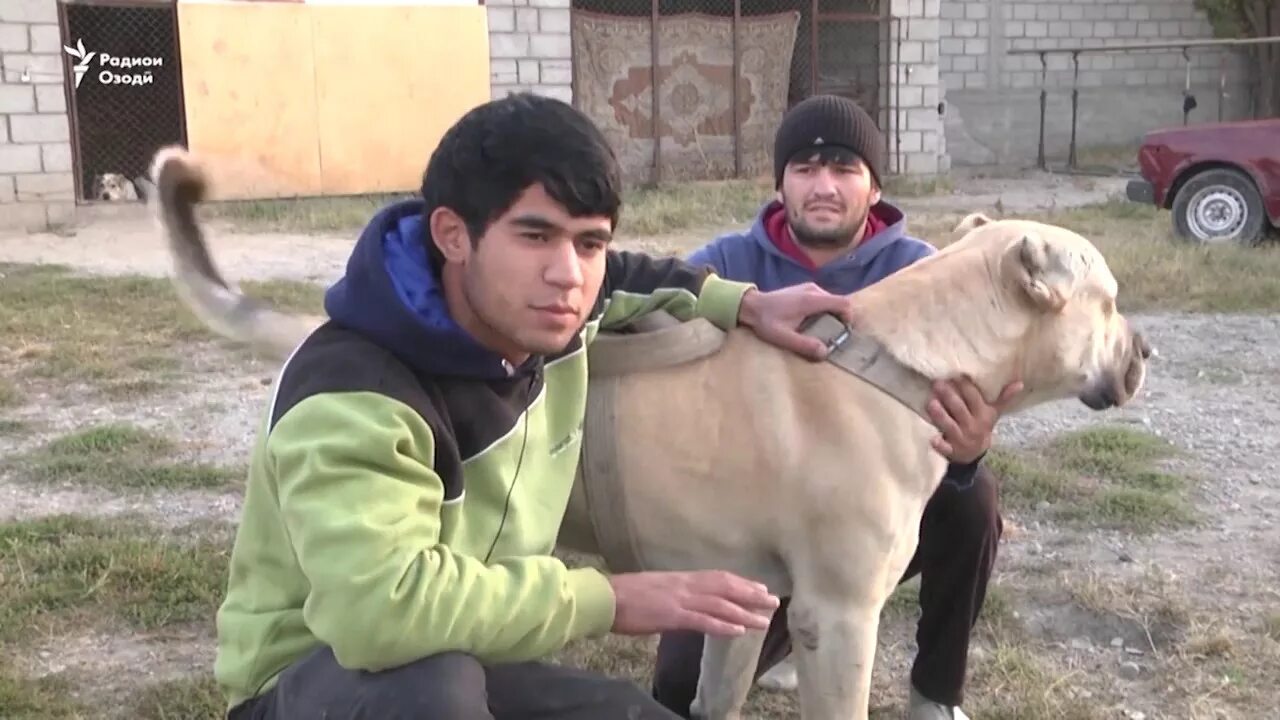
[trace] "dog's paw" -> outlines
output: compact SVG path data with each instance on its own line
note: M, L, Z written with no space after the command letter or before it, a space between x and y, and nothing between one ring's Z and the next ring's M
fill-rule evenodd
M771 668L757 680L757 685L762 688L777 691L795 691L798 686L798 675L792 660L788 657L778 664Z

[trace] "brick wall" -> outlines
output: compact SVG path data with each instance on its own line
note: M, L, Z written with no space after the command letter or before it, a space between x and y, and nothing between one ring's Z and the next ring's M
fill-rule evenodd
M940 0L892 0L891 13L900 19L902 43L898 51L898 64L889 63L889 77L896 78L899 85L896 97L881 98L886 105L889 100L897 100L899 133L894 133L892 122L884 124L885 130L900 138L900 145L890 144L891 149L897 147L897 171L909 175L929 175L947 171L950 166L941 118L937 108L942 96L939 49L941 6Z
M568 102L572 101L571 82L570 0L486 0L489 27L492 97L498 98L514 91L527 90L558 98Z
M61 44L55 0L0 0L0 169L0 228L43 229L66 220L74 210L74 186L69 125L62 76Z
M1190 0L947 0L941 11L940 66L947 103L946 132L949 149L957 164L1026 163L1035 160L1039 127L1040 58L1036 55L1008 56L1006 50L1039 49L1207 38L1212 37L1211 27ZM1132 145L1156 125L1180 124L1186 66L1179 50L1080 56L1079 75L1080 99L1077 133L1079 147ZM1047 55L1048 108L1046 114L1046 146L1050 156L1065 157L1070 139L1070 98L1074 72L1069 54ZM1193 53L1192 85L1200 107L1192 113L1192 121L1217 119L1218 55ZM1225 108L1225 117L1237 116L1244 94L1232 79L1232 105ZM1239 62L1231 58L1231 78L1241 78Z

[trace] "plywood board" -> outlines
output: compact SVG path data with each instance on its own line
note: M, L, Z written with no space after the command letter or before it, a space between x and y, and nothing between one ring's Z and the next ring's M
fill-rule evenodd
M313 22L316 88L316 122L318 126L322 183L325 194L416 191L430 155L446 129L470 109L490 99L487 15L482 6L372 6L308 5Z
M323 191L316 112L316 87L310 12L307 5L290 3L225 3L181 2L178 7L189 147L208 165L218 199L280 197L318 194Z

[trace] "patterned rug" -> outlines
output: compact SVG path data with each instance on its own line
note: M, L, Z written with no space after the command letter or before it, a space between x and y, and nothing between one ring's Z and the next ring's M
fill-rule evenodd
M663 179L712 179L732 176L734 169L733 73L733 19L693 13L659 18L658 121L655 133L653 98L655 87L651 49L651 20L647 17L625 17L575 10L573 16L574 102L599 125L618 155L627 181L645 181L651 177L655 134L659 139ZM771 172L770 156L775 129L787 107L788 85L800 14L787 12L770 15L742 17L737 24L740 62L737 81L743 172L747 175Z

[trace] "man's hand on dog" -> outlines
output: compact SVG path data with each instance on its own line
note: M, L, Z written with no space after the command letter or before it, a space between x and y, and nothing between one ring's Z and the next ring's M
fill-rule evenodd
M932 440L933 448L953 463L968 464L980 458L991 446L995 424L1009 405L1023 389L1022 382L1013 382L1006 386L993 404L988 404L975 384L968 377L934 384L934 396L929 403L928 412L943 434Z
M642 572L613 575L609 579L614 591L616 608L613 632L625 635L646 635L675 630L691 630L714 635L741 635L746 629L766 630L779 603L778 597L772 595L764 585L724 571L702 571L698 572Z
M767 292L750 289L741 299L739 324L749 327L763 340L816 361L824 359L830 351L821 340L804 334L798 329L804 320L814 315L825 313L836 314L846 325L854 321L854 311L848 297L827 292L814 283L810 282Z

